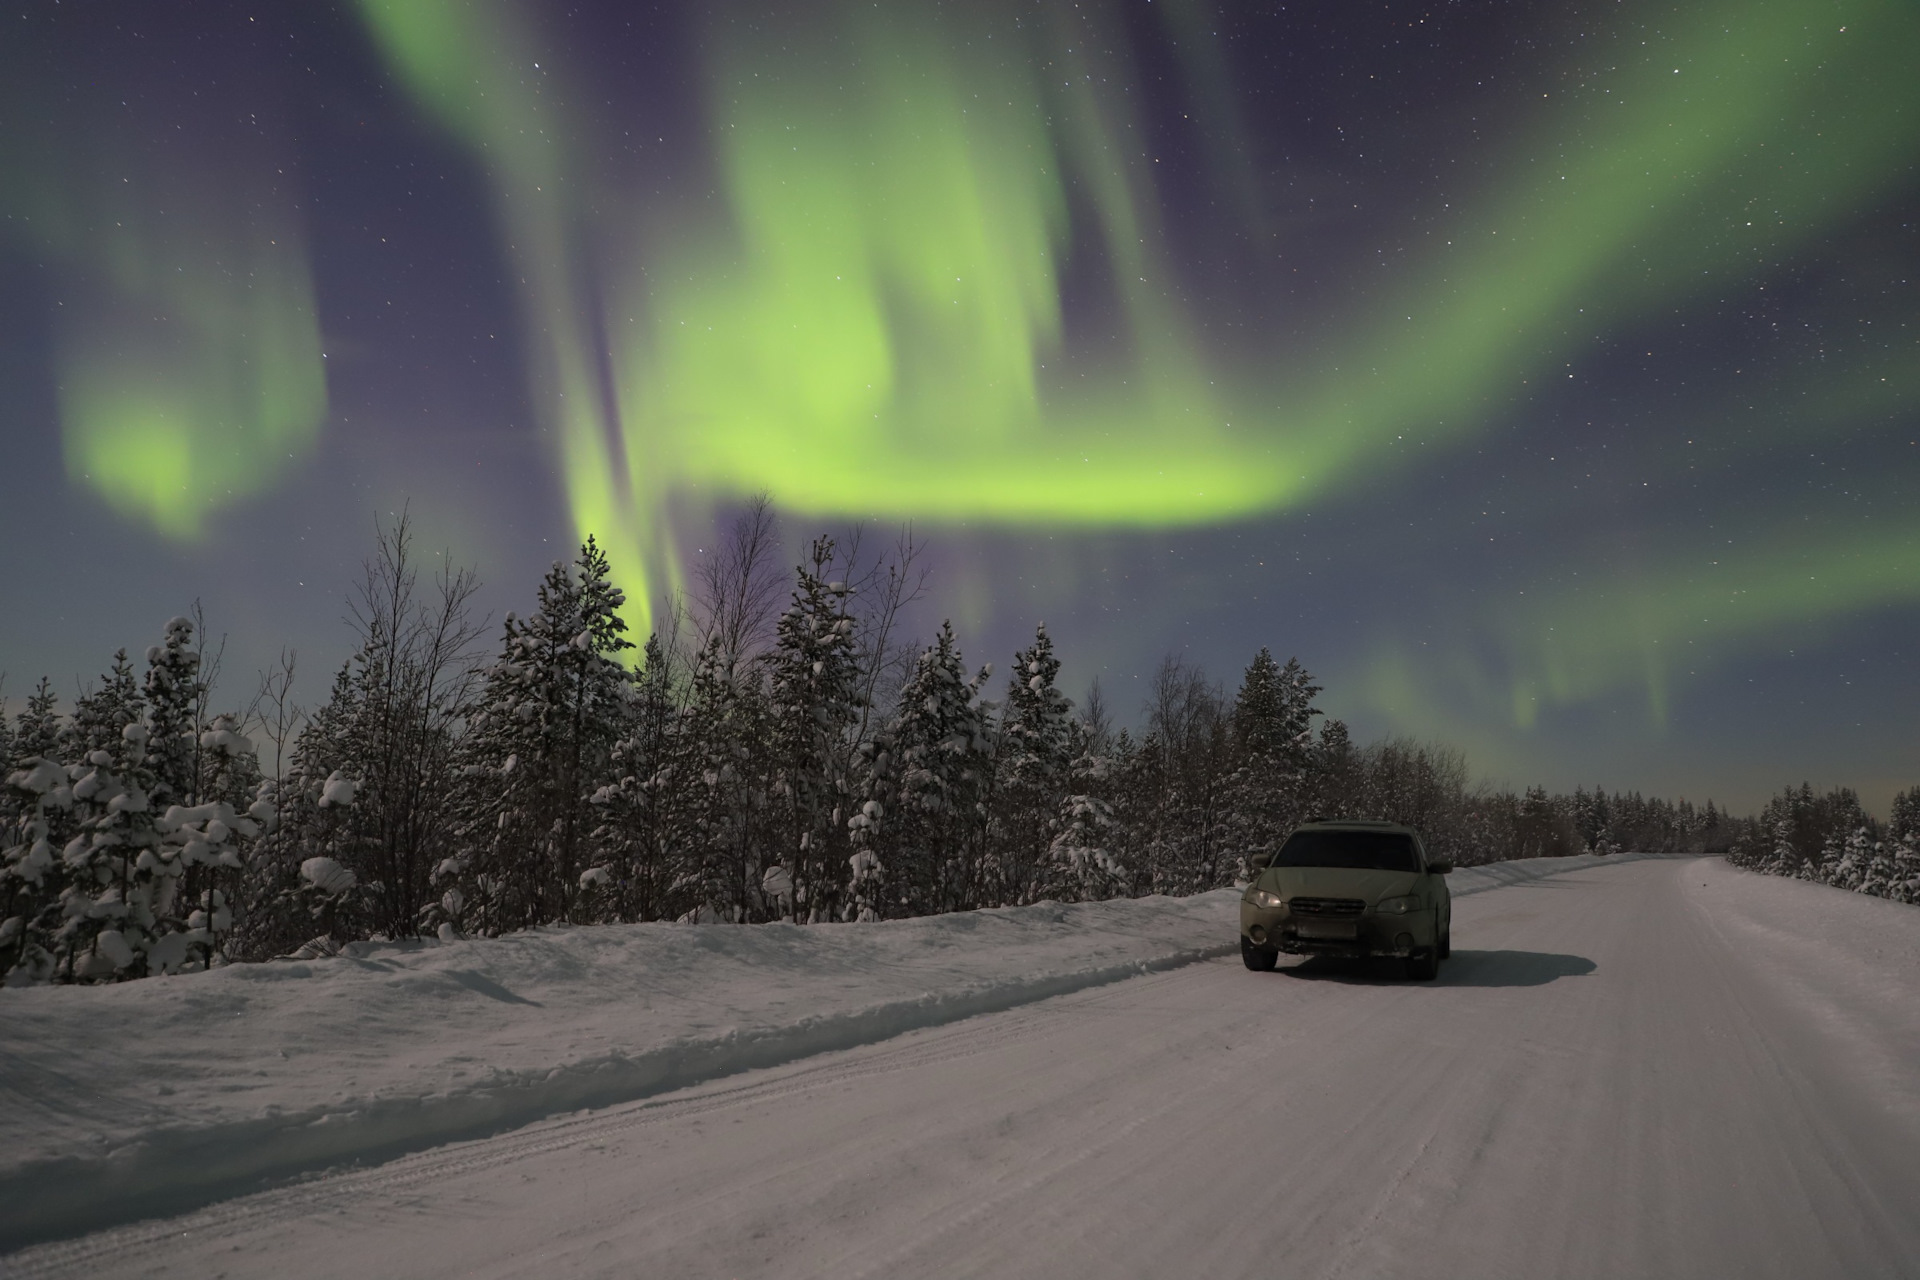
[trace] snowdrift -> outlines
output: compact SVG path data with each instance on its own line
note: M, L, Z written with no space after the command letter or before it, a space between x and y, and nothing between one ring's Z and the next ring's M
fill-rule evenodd
M867 1042L1237 950L1237 890L1187 897L999 909L868 925L646 925L540 929L499 939L352 945L338 958L249 965L102 987L29 989L0 992L0 1249L195 1205L302 1171L481 1135L561 1112L631 1100L722 1075ZM1581 857L1498 864L1454 874L1456 896L1620 859Z

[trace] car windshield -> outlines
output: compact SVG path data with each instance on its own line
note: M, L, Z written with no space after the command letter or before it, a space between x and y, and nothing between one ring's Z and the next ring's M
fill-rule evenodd
M1286 842L1272 865L1280 867L1316 867L1418 872L1420 868L1411 836L1399 833L1360 831L1296 831Z

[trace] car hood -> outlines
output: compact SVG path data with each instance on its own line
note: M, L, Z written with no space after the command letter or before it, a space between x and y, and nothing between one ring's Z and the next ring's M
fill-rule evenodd
M1287 867L1266 869L1256 883L1260 887L1285 897L1302 896L1362 899L1370 905L1385 897L1410 893L1415 889L1420 877L1412 872L1339 868Z

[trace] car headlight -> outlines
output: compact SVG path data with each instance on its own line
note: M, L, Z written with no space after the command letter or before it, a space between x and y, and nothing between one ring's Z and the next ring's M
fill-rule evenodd
M1421 905L1417 897L1409 895L1382 899L1374 906L1377 914L1404 915L1419 909Z
M1247 901L1252 905L1262 908L1277 908L1283 906L1283 899L1278 895L1262 889L1254 889L1248 894Z

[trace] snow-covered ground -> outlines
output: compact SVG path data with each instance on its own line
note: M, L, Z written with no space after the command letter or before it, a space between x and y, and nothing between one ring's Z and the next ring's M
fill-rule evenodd
M1458 873L1454 958L1430 986L1313 962L1251 975L1232 957L1234 896L1024 909L876 926L563 930L79 991L8 993L0 1002L0 1201L15 1231L124 1216L116 1201L206 1203L209 1167L228 1180L518 1123L569 1106L595 1108L0 1259L7 1274L706 1274L1903 1275L1920 1267L1920 912L1834 890L1745 874L1711 860L1559 860Z

